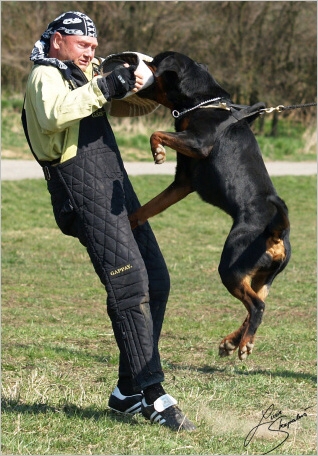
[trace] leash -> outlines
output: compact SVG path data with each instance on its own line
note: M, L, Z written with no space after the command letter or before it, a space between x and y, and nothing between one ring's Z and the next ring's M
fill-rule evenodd
M271 113L275 111L279 112L278 113L282 112L286 110L290 110L294 109L311 107L313 106L317 106L317 103L306 103L308 104L291 105L289 106L279 105L276 107L275 107L260 109L260 113Z
M187 113L194 110L201 108L209 108L222 109L230 111L232 107L240 109L247 108L250 106L246 105L237 105L232 103L228 104L225 102L220 102L214 105L207 105L210 103L218 101L222 99L221 97L217 97L206 101L199 104L194 107L185 110L181 112L174 110L171 113L174 118L177 119L183 116ZM275 107L266 108L262 108L254 112L253 114L258 114L256 113L262 114L267 113L278 112L279 113L288 110L317 106L317 103L306 103L308 104L291 105L289 106L279 105Z

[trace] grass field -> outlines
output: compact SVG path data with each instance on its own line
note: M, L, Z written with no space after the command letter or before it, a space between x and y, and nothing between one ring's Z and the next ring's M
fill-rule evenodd
M236 354L230 358L218 358L218 345L224 335L237 328L245 317L243 305L230 296L220 282L217 270L221 250L231 224L230 219L218 210L201 202L196 195L192 195L152 220L152 225L166 259L171 275L172 287L160 345L162 360L166 376L165 389L178 399L180 406L199 427L194 433L174 433L167 429L147 423L141 416L128 419L112 414L107 408L108 397L116 382L118 353L105 307L105 293L83 249L75 239L65 237L57 230L51 211L49 197L42 180L28 180L2 183L2 454L170 454L317 454L316 438L316 181L314 177L280 177L273 180L280 195L284 198L290 209L292 257L287 269L275 280L268 299L263 322L259 329L253 354L244 362L239 361ZM141 200L145 202L172 181L168 176L155 177L145 176L131 179ZM277 423L261 424L262 415L267 409L267 422L283 416ZM284 425L278 432L278 423Z

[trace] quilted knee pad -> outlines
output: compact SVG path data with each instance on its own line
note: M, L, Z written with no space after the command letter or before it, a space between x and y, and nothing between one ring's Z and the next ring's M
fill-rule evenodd
M159 354L157 349L154 345L153 336L153 328L152 319L148 303L142 303L136 306L123 309L119 308L117 312L108 309L112 324L115 337L121 353L121 361L125 367L125 373L129 373L135 388L141 390L150 383L162 382L164 378L161 366Z

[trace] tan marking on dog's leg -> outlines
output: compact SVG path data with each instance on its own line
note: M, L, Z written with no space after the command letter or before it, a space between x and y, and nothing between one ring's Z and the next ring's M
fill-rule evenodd
M266 282L268 278L268 273L264 271L261 272L257 269L256 269L250 273L246 278L247 280L247 284L252 288L259 298L264 302L267 297L269 292L269 288L266 284Z
M266 244L266 253L267 253L272 257L274 261L281 261L285 260L286 256L286 252L283 240L279 238L275 237L271 236L273 237L268 238Z
M251 286L253 276L254 278L258 271L252 271L250 274L246 275L236 287L231 290L231 293L243 303L248 312L248 317L243 331L242 332L238 347L238 353L239 359L244 360L251 354L254 347L255 334L262 318L263 307L257 308L256 305L255 300L264 302L259 293L264 294L265 290L263 286L257 293ZM252 315L255 315L256 320L251 321ZM252 334L250 327L251 323L256 330L252 329Z
M269 289L267 285L264 285L261 289L256 292L259 298L263 301L267 298L269 291Z

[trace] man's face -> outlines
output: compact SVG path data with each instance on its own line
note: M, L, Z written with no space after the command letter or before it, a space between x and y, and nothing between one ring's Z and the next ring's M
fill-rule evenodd
M98 45L97 38L93 37L83 36L78 36L74 35L68 36L61 35L60 33L56 32L53 39L50 50L49 55L50 56L57 58L60 60L72 60L83 71L85 71L93 58L95 54L95 50Z

